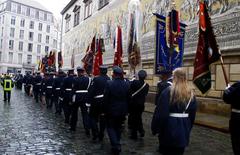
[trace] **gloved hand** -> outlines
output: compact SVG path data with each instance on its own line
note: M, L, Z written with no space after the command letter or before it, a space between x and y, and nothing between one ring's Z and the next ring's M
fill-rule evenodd
M226 90L230 88L231 86L229 83L228 86L224 89Z

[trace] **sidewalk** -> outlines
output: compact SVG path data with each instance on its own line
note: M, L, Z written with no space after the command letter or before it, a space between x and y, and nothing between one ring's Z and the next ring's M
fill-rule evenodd
M226 133L230 132L229 131L229 118L227 117L221 116L210 114L197 112L195 122L195 124L206 127L219 131ZM153 113L155 108L155 105L151 103L146 103L145 107L145 111L148 112Z

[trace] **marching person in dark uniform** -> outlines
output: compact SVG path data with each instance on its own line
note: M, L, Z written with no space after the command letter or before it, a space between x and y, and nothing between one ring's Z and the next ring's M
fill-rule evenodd
M61 86L62 88L64 77L65 79L64 72L61 70L59 70L58 73L57 78L54 79L53 88L54 92L53 90L53 97L54 95L53 99L55 106L56 112L54 113L58 114L61 114L62 106L62 100L63 100L61 96Z
M47 74L47 80L46 78L45 88L46 102L47 108L52 108L53 102L53 90L54 74L53 72L49 72L51 73Z
M39 71L38 73L37 71L37 74L35 78L33 80L33 90L35 101L38 103L40 95L40 91L41 87L42 78Z
M172 85L172 75L171 71L167 71L163 73L162 73L160 77L161 81L158 82L157 87L157 92L155 100L155 105L157 105L157 101L164 89Z
M128 106L131 96L130 87L129 83L124 81L123 76L123 70L119 67L114 67L113 70L113 79L112 81L108 81L105 88L104 97L104 106L103 110L106 117L106 122L107 130L111 144L112 148L112 152L115 154L119 154L121 151L121 146L120 142L122 129L122 126L125 120L125 118L128 112Z
M151 127L153 135L158 134L159 140L159 152L165 155L180 155L184 154L185 148L189 143L190 134L195 118L197 107L196 99L191 88L188 84L186 72L183 68L179 68L174 70L173 75L173 85L167 88L163 91L158 99L156 108L153 117Z
M74 80L74 69L69 69L68 72L68 77L64 78L62 88L61 86L61 91L63 99L63 108L65 119L65 123L69 124L70 117L71 111L72 98L73 94L72 88Z
M107 75L108 67L103 65L101 66L100 67L100 75L94 78L91 86L89 90L89 102L91 106L90 107L90 111L89 113L91 121L91 127L93 136L93 140L96 140L98 137L101 142L103 140L105 127L106 125L104 116L103 111L104 93L105 87L107 83L108 79L109 81L110 79Z
M23 79L25 93L29 96L31 95L30 92L31 87L32 83L32 78L29 72L27 72Z
M22 90L23 76L24 75L20 74L19 73L18 78L16 82L16 85L18 89Z
M14 86L14 84L10 76L7 74L2 81L1 85L3 86L4 96L4 101L6 101L10 102L11 97L11 93L12 89Z
M143 130L142 115L143 111L144 113L145 103L145 99L148 93L149 89L149 85L144 81L147 75L146 71L142 70L141 69L138 73L138 76L139 80L135 80L131 81L131 88L132 96L131 101L129 105L129 114L128 121L130 126L131 134L130 138L135 139L137 139L137 132L141 133L140 134L140 137L144 137L145 133L144 128Z
M232 146L234 154L236 155L240 155L240 106L239 102L240 90L240 83L239 81L230 86L225 90L223 95L223 99L226 103L231 105L231 118L229 122L229 127L231 135Z
M78 111L79 107L81 108L81 112L82 116L83 124L86 134L89 135L90 124L89 123L88 107L86 106L88 94L88 90L90 86L91 82L91 78L84 76L84 72L85 72L84 68L80 67L78 67L77 70L78 75L77 76L74 80L73 85L73 104L71 110L71 119L70 126L71 126L70 130L75 131L78 118Z

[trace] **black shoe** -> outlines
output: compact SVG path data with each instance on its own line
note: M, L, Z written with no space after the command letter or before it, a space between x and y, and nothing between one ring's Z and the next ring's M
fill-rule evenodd
M129 138L133 140L137 140L138 139L137 135L130 135Z
M145 131L141 131L143 132L140 132L140 137L144 137L145 135Z
M76 128L70 127L69 130L72 131L76 131Z
M90 136L90 132L89 129L85 129L85 134L88 136Z

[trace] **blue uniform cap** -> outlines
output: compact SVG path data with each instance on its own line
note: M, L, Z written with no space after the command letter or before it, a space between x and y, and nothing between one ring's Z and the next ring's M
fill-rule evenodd
M122 68L118 67L119 66L114 66L113 69L113 73L116 74L123 74L123 72Z
M147 74L145 70L140 70L138 73L138 77L141 78L146 78Z

